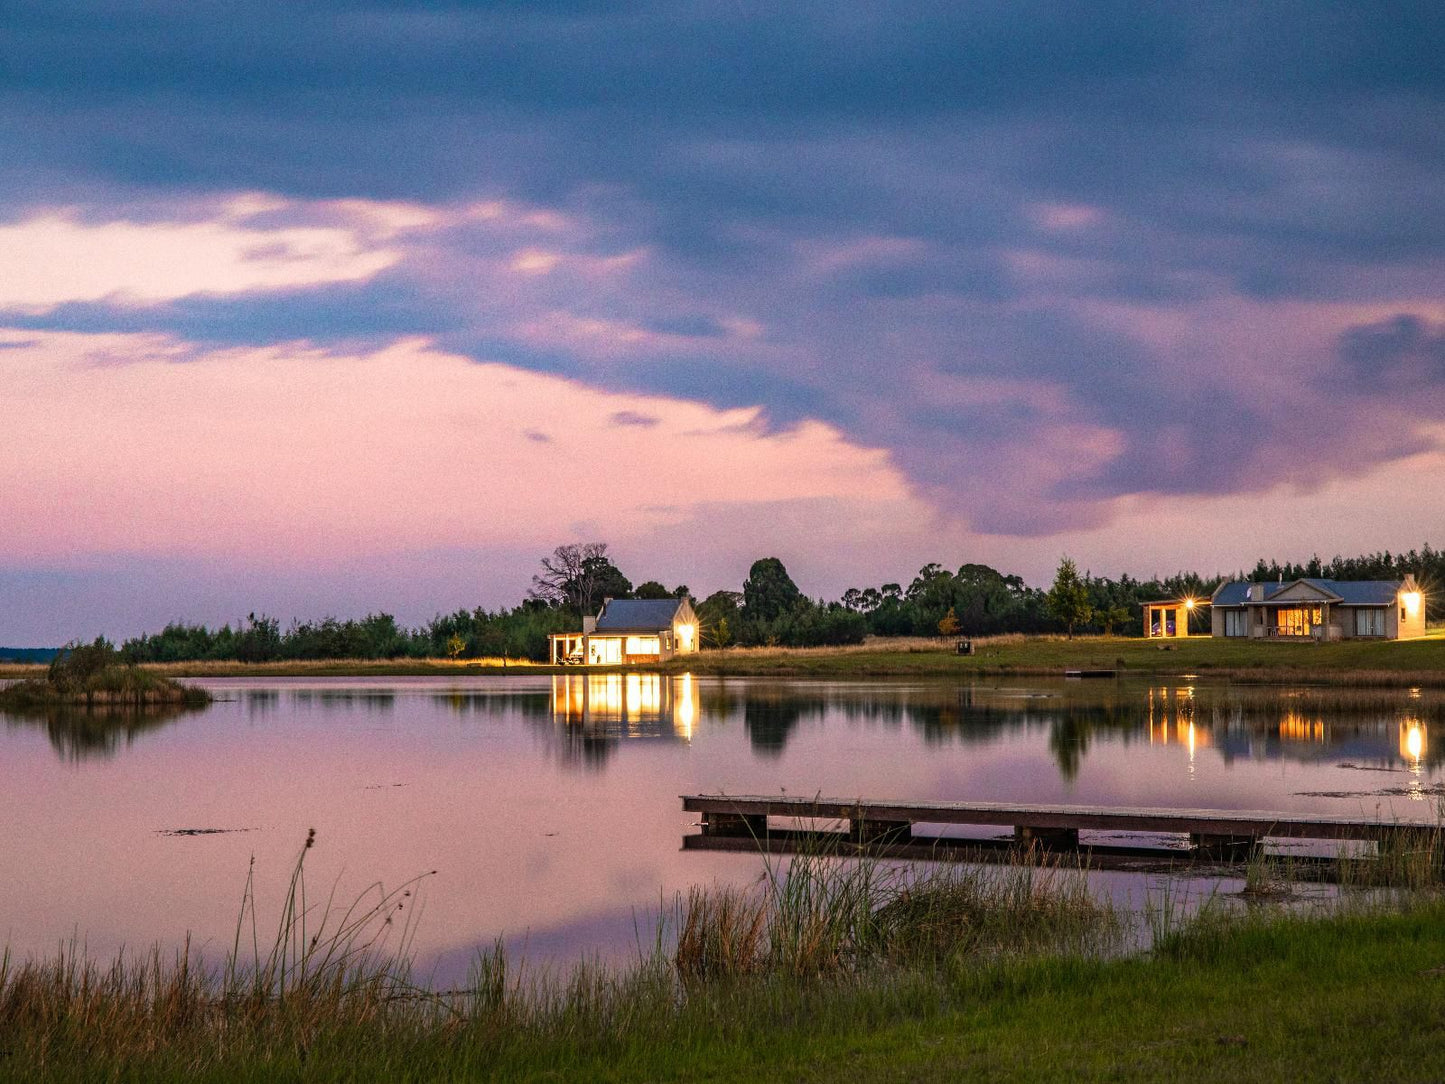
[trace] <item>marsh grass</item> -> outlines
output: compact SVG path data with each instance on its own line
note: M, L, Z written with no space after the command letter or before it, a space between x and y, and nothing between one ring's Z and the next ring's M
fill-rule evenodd
M1299 870L1297 864L1291 856L1266 853L1261 847L1256 847L1250 855L1245 867L1245 883L1239 895L1247 901L1266 901L1288 898L1294 895Z
M211 695L203 689L191 687L125 662L108 642L99 639L92 644L71 644L66 646L45 669L42 676L24 678L0 689L0 709L22 713L54 710L59 708L81 706L106 710L127 709L142 710L168 706L201 707L211 702Z
M1188 907L1184 894L1156 896L1153 946L1143 954L1117 951L1129 919L1090 894L1083 870L1021 858L1009 866L906 865L837 856L824 845L783 862L765 858L763 874L753 886L698 888L674 902L675 943L660 924L632 967L614 968L586 960L564 971L529 971L508 956L500 940L478 954L464 988L440 991L414 983L410 960L421 877L389 891L375 884L347 906L307 885L305 863L315 835L300 850L274 923L258 917L254 870L247 874L233 943L219 968L205 968L190 947L97 965L77 943L44 962L0 961L0 1077L31 1080L116 1079L651 1079L711 1074L796 1079L800 1072L768 1068L780 1050L796 1048L820 1058L896 1032L906 1059L924 1056L918 1032L946 1035L986 1023L989 1039L969 1039L965 1057L1068 1071L1100 1040L1133 1048L1135 1019L1171 1006L1198 1008L1202 981L1225 1011L1254 1020L1261 998L1284 998L1288 973L1241 971L1238 961L1278 952L1300 960L1347 991L1359 988L1352 949L1367 934L1389 949L1362 906L1339 911L1352 934L1322 941L1282 908ZM1038 1027L1085 1019L1132 997L1125 1026L1109 1010L1076 1030L1068 1024L1040 1048ZM1197 1026L1186 1016L1169 1026Z
M1049 951L1092 954L1117 945L1127 921L1111 905L1093 898L1083 869L1042 862L1028 853L1003 866L954 864L902 865L869 858L842 857L825 836L803 841L798 853L785 861L766 859L764 875L750 890L729 886L693 887L682 910L674 961L678 976L687 982L765 974L802 978L860 972L880 968L933 968L999 955Z

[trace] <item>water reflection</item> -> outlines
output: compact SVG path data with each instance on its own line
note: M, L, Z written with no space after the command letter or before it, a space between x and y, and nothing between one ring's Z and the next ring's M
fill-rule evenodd
M1101 683L1094 687L1025 689L1000 685L780 682L737 680L699 682L690 675L559 675L551 680L550 717L579 765L601 766L622 741L641 739L690 741L698 726L741 726L755 757L777 761L803 726L832 724L915 731L933 748L956 744L985 746L1041 732L1061 778L1074 780L1101 734L1113 745L1181 748L1191 773L1198 758L1210 752L1227 765L1239 759L1316 761L1342 757L1378 764L1403 763L1416 770L1439 760L1428 743L1428 728L1444 719L1440 698L1405 692L1154 684Z
M701 709L697 682L691 674L671 675L638 673L555 675L550 680L550 716L562 741L563 762L594 769L603 766L621 742L635 739L691 742Z
M915 733L929 749L990 746L1017 740L1040 740L1063 781L1074 781L1103 740L1112 748L1179 749L1190 774L1203 758L1228 766L1237 761L1355 762L1406 769L1419 776L1445 759L1429 731L1445 725L1445 695L1437 691L1251 686L1119 681L1068 684L1037 679L1029 685L880 682L823 682L696 678L690 674L563 674L521 682L489 681L441 687L436 682L379 686L360 682L236 689L228 695L256 722L293 713L392 715L407 695L421 695L458 716L492 719L504 714L525 719L564 765L590 770L603 767L626 741L690 743L705 730L740 730L753 756L761 762L780 762L801 732L842 727ZM116 756L140 734L159 731L182 712L110 713L96 709L7 718L11 727L42 727L59 755L67 760Z
M169 944L187 928L212 945L234 937L236 892L253 853L271 882L260 897L279 899L300 838L317 827L316 876L324 883L344 872L391 881L438 868L419 945L422 965L454 952L461 982L476 948L501 933L533 936L566 958L607 942L624 954L636 953L635 915L695 883L752 883L759 873L755 858L679 851L680 792L813 793L909 799L1263 809L1407 818L1445 790L1445 690L1364 690L1149 680L829 681L700 678L683 674L565 674L396 679L221 679L205 682L218 701L194 716L76 714L9 719L0 729L0 786L9 832L0 863L0 907L13 949L41 953L77 929L104 955L118 944ZM246 835L173 836L160 829L255 827Z
M115 705L98 705L89 707L76 706L0 715L6 722L8 729L39 728L45 731L48 741L62 760L74 763L90 760L110 760L123 748L129 748L138 736L160 730L183 716L205 710L174 705L153 706L143 711Z

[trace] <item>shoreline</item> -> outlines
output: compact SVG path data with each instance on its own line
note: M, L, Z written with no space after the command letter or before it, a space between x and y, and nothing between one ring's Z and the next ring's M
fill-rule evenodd
M1069 669L1114 671L1119 677L1216 678L1239 682L1305 681L1320 684L1390 687L1445 687L1445 632L1437 630L1423 638L1405 641L1316 644L1244 643L1200 637L1168 642L1110 637L1001 636L974 640L975 655L956 656L949 642L876 638L862 645L822 648L734 648L704 651L653 666L562 667L519 660L483 659L305 660L268 662L200 661L143 665L142 669L172 678L332 678L548 676L641 672L684 673L715 677L874 678L1062 677ZM33 677L46 669L38 664L0 664L0 679Z

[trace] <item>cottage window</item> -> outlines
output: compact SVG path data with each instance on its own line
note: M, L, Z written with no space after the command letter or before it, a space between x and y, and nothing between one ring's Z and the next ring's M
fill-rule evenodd
M630 636L626 638L625 654L630 655L660 655L660 642L658 636Z
M1319 607L1301 608L1282 608L1276 614L1276 635L1305 637L1312 635L1312 628L1322 624L1322 611Z
M1384 636L1384 610L1380 608L1363 608L1356 610L1356 635L1363 637Z
M589 662L595 665L614 665L621 662L621 640L615 637L598 638L594 637L589 640L590 654Z
M1247 636L1247 614L1243 611L1225 610L1224 615L1224 633L1226 637L1242 637Z

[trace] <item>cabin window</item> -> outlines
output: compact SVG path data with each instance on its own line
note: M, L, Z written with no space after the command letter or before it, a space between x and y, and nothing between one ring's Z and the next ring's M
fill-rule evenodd
M1281 608L1276 614L1276 634L1280 636L1308 636L1312 634L1312 628L1322 624L1322 609L1317 607L1311 608L1299 607L1301 608Z
M1224 615L1224 636L1229 637L1243 637L1247 635L1247 613L1243 611L1225 610Z
M1379 636L1384 636L1384 609L1369 608L1356 610L1356 635L1364 637Z

